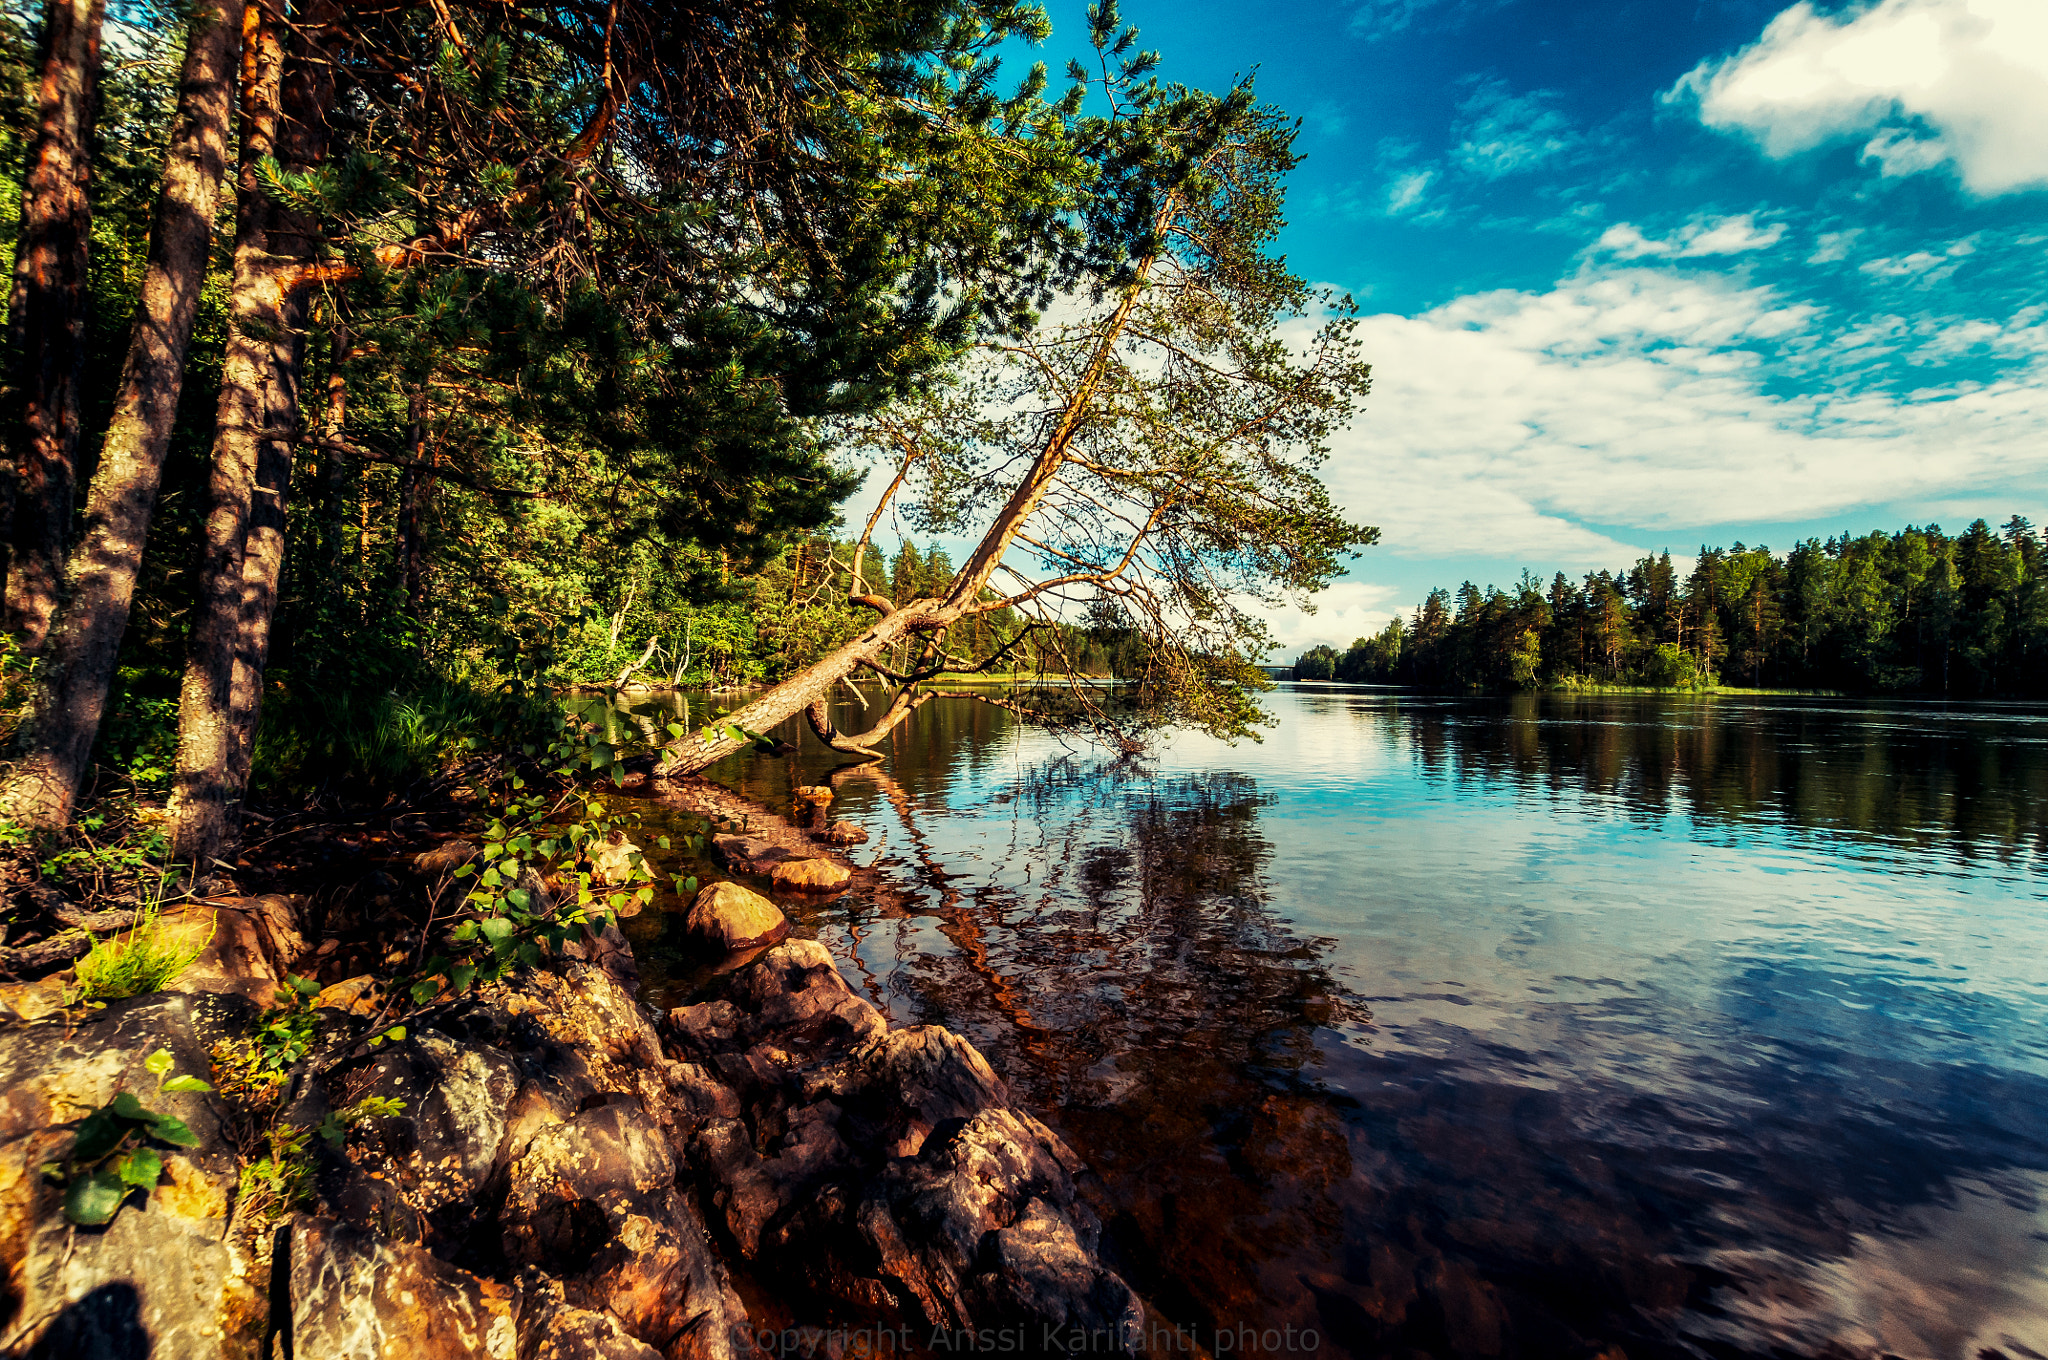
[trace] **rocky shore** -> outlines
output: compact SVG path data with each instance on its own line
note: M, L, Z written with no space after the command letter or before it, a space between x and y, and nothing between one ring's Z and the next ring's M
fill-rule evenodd
M436 1011L402 1039L367 1048L369 1024L343 988L322 994L313 1047L281 1092L273 1126L310 1131L373 1100L403 1102L400 1112L356 1121L338 1141L305 1138L303 1185L282 1198L249 1172L265 1151L248 1112L223 1091L157 1093L148 1055L167 1050L173 1072L220 1077L219 1045L246 1036L277 980L308 965L315 931L292 899L279 896L210 903L230 928L171 989L83 1013L55 1008L49 988L13 987L0 1031L0 1356L129 1360L386 1360L682 1360L686 1357L1109 1353L1135 1350L1145 1315L1137 1296L1098 1256L1099 1224L1076 1190L1084 1170L1060 1139L1022 1108L972 1045L941 1026L895 1027L847 985L821 944L787 938L727 971L709 999L660 1014L638 1003L632 951L614 928ZM55 1165L69 1157L84 1116L126 1090L189 1127L192 1146L166 1151L158 1183L98 1229L66 1222Z

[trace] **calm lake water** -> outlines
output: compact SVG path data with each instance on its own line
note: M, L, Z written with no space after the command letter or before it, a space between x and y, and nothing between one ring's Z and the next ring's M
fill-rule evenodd
M1485 701L1285 685L1264 700L1279 720L1261 745L1178 736L1141 767L1115 767L969 698L932 701L896 734L889 762L831 773L841 814L871 829L862 851L904 890L803 910L801 920L894 1020L959 1028L1101 1174L1095 1197L1120 1267L1152 1304L1209 1339L1218 1327L1313 1329L1324 1356L2039 1356L2048 1344L2048 713L2021 709L1786 699L1531 696ZM833 769L807 733L802 758L738 757L712 774L772 806ZM674 921L633 921L659 993Z

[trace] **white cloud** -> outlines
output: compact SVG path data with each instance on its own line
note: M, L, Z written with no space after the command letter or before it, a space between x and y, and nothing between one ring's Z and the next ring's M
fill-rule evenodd
M1386 213L1391 216L1398 216L1416 207L1422 200L1435 178L1435 171L1427 169L1418 169L1397 174L1388 185L1386 199Z
M1552 106L1554 95L1541 90L1515 96L1502 82L1490 81L1483 84L1460 105L1459 142L1451 156L1463 168L1488 180L1534 169L1576 150L1584 139L1567 117Z
M1290 660L1303 649L1321 644L1343 649L1356 639L1377 633L1396 612L1403 612L1396 588L1349 577L1337 580L1313 598L1315 614L1291 605L1263 613L1277 645L1273 660Z
M1326 478L1352 517L1384 528L1384 552L1405 557L1486 556L1569 570L1618 565L1646 548L1691 547L1671 535L1729 525L1738 533L1857 509L1984 492L2016 495L2048 475L2048 322L2033 313L2002 323L1964 318L1878 318L1853 331L1839 330L1821 309L1725 279L1659 267L1593 266L1543 292L1503 291L1468 296L1418 316L1366 317L1359 332L1376 379L1365 413L1336 441ZM1965 350L2002 365L2003 377L1900 392L1868 379L1903 357L1935 363Z
M1771 20L1758 41L1731 57L1703 62L1665 94L1667 102L1692 101L1706 126L1752 135L1768 156L1782 158L1848 138L1868 138L1861 152L1888 177L1952 165L1968 190L1982 197L2048 185L2048 5L2041 0L1888 0L1840 15L1824 15L1802 0Z
M1786 228L1781 222L1758 228L1751 213L1738 216L1694 219L1664 240L1649 238L1631 223L1621 223L1605 231L1595 247L1627 261L1646 257L1687 258L1731 255L1769 248L1781 240Z

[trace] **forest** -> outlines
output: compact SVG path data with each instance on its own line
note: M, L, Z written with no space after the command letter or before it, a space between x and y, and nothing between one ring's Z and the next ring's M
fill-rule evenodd
M1982 518L1954 537L1934 525L1802 541L1781 555L1763 547L1703 548L1682 579L1667 553L1641 559L1623 572L1591 572L1575 583L1560 571L1547 584L1527 571L1511 590L1462 584L1456 594L1433 589L1418 609L1342 652L1322 645L1296 658L1299 679L1411 685L1433 689L1501 691L1615 685L1691 689L1725 686L1995 699L2048 695L2048 539L2017 514L1996 531Z
M181 859L234 845L250 792L418 773L462 746L560 719L550 697L568 684L770 684L728 727L676 738L663 773L698 770L800 712L822 742L857 756L960 672L1120 672L1140 682L1143 719L1248 731L1267 604L1312 593L1377 533L1340 516L1316 476L1327 442L1368 386L1349 300L1305 285L1274 252L1296 125L1241 83L1218 93L1172 84L1111 3L1094 6L1062 79L1028 56L1051 35L1042 10L1009 0L674 7L657 0L404 4L59 0L0 20L0 232L11 249L0 524L5 553L5 821L13 838L61 830L103 775L156 804ZM869 732L832 731L823 700L863 676L891 694ZM858 533L840 507L871 475L888 485ZM1135 724L1087 703L1077 719L1128 745ZM958 567L925 541L976 544Z

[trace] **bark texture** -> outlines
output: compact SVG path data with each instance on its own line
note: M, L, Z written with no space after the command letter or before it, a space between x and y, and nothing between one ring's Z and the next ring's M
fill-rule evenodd
M40 653L61 597L62 575L73 513L88 288L90 136L96 114L105 0L52 0L45 14L38 126L28 153L10 321L14 374L8 438L13 461L4 623L30 654Z
M213 219L225 168L244 0L210 0L191 20L171 145L152 228L140 303L118 387L113 414L90 490L84 528L67 564L68 602L50 639L16 768L0 800L7 815L36 827L55 828L67 822L96 737L130 608L184 377L189 346L211 248Z
M239 824L238 739L232 692L238 658L248 654L244 630L245 569L264 444L280 433L291 438L296 417L296 340L285 274L271 248L275 209L262 192L256 169L262 159L278 153L285 50L285 25L262 3L245 10L242 70L242 137L238 182L237 231L231 289L231 331L226 350L213 446L207 518L198 572L196 621L180 698L178 763L170 813L175 851L182 858L210 858L233 836Z

